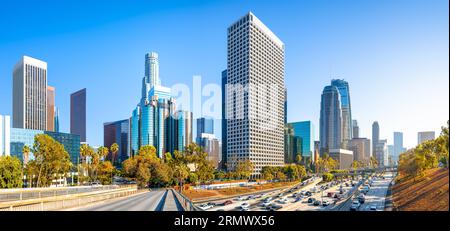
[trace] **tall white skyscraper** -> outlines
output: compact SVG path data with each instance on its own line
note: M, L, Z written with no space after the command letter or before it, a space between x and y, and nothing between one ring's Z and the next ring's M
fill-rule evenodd
M42 130L47 130L47 63L24 55L15 66L13 72L13 128L20 128Z
M0 156L9 155L10 155L10 117L5 115L6 116L0 115Z
M227 32L228 41L227 52L227 81L225 101L226 105L227 135L227 169L232 171L238 162L249 160L254 164L253 176L259 175L263 166L282 166L284 162L284 119L285 85L284 81L285 71L285 48L283 42L253 14L250 12L231 25Z
M399 156L403 151L403 133L401 132L394 132L394 136L393 134L394 139L393 148L393 152L390 152L390 156L391 154L394 162L398 162L399 158Z

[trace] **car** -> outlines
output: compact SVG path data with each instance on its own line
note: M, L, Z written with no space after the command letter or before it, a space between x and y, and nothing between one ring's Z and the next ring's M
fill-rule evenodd
M333 192L328 192L327 195L327 197L334 197L335 195L335 193Z
M233 203L231 200L226 200L228 201L223 202L223 206L229 205Z
M250 204L248 203L244 203L240 205L241 210L242 209L249 208L250 206Z
M264 202L269 202L273 200L273 198L272 197L268 197L264 199Z
M377 211L377 207L374 205L372 205L369 207L369 211Z
M318 200L315 200L313 203L314 206L318 206L322 203Z
M271 205L273 203L269 201L270 202L263 202L261 205L261 207L267 207Z
M325 207L331 204L330 203L328 200L324 200L322 203L323 207Z
M358 200L354 200L356 201L353 201L350 207L350 211L357 211L360 206L360 204Z
M212 205L204 204L200 205L199 208L203 210L207 210L213 207Z
M216 206L216 203L212 202L208 202L210 203L207 203L207 205L214 206Z
M364 204L365 203L365 199L364 194L359 194L361 195L357 197L358 201L360 204Z
M301 201L303 198L301 197L297 197L294 201L293 203Z
M280 205L274 204L268 207L272 208L273 210L277 210L282 208L284 206Z
M316 200L314 198L308 198L307 203L312 203Z
M241 211L250 211L250 209L248 208L241 208L240 212Z
M285 198L281 199L276 202L283 204L285 204L289 201Z
M219 210L215 210L218 211L226 211L223 209L217 209Z
M238 201L243 201L244 199L244 197L240 196L235 199Z

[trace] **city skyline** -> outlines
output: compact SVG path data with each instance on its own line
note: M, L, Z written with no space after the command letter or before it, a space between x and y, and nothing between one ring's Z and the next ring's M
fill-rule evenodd
M336 59L347 56L345 42L350 42L341 38L345 33L338 33L338 42L324 48L331 48L330 52L321 51L317 54L303 45L296 43L295 37L291 33L307 37L299 42L308 43L311 37L328 34L333 24L329 21L301 21L309 18L293 17L293 12L281 4L280 10L297 20L276 19L282 12L275 12L272 16L268 4L257 5L252 2L245 4L249 11L253 11L259 17L286 43L286 84L288 88L288 122L306 120L310 120L315 124L319 124L320 91L333 78L345 79L351 85L352 105L352 117L358 119L360 130L360 137L370 138L372 121L380 122L380 139L387 139L389 144L393 144L393 131L399 131L404 133L404 146L413 147L417 142L417 132L432 130L438 133L448 118L448 19L441 25L432 23L442 17L440 8L448 8L448 3L444 2L439 5L437 1L426 9L436 9L432 15L426 14L425 22L435 26L428 36L417 42L422 46L434 43L426 52L423 48L415 50L408 50L409 46L402 46L393 53L406 51L424 56L433 56L434 63L430 64L419 58L409 58L403 66L395 68L384 63L380 58L389 54L387 47L363 64L368 70L363 71L355 66L362 64L356 48L347 51L351 54L346 62L341 63ZM134 15L117 15L118 18L105 22L100 20L90 28L82 25L73 30L55 30L51 33L36 32L31 35L16 33L17 38L2 30L0 36L0 80L2 103L0 107L0 114L12 116L12 67L19 57L26 55L48 62L48 84L56 88L55 105L60 108L60 131L69 132L70 113L69 94L81 88L89 88L87 127L88 142L94 145L102 145L102 123L129 117L130 112L140 94L139 80L144 76L142 69L142 55L155 49L164 59L162 65L165 72L162 76L165 86L171 86L177 83L192 84L191 75L202 74L204 84L211 83L221 84L220 72L226 67L226 28L237 18L246 13L240 9L228 15L220 14L209 24L200 28L212 34L206 47L215 52L207 52L203 49L193 57L194 61L181 61L179 57L183 53L193 54L187 49L181 49L176 43L180 43L181 39L172 37L170 32L160 29L161 35L155 37L168 38L167 45L156 39L156 45L139 39L136 46L120 44L120 55L104 51L110 46L118 46L120 41L134 41L138 38L121 36L117 39L108 39L107 45L98 45L103 37L114 35L129 25L134 25L130 31L143 30L144 26L155 13L143 11ZM195 10L201 13L224 6L231 8L231 4L214 2L202 5ZM301 33L302 29L293 29L300 25L305 25L309 32L314 32L314 26L324 25L328 32L306 35ZM427 30L421 27L414 30L408 27L393 36L403 38L410 33L418 33ZM74 48L83 48L83 45L99 46L93 51L92 59ZM187 4L172 10L184 17L194 10ZM305 10L322 3L301 2L293 4L293 8ZM205 44L205 40L190 37L188 41L190 47L199 48ZM411 2L410 7L401 12L404 17L410 16L413 8L418 8L422 5L417 2ZM394 73L376 72L373 64L374 60ZM208 14L204 13L182 24L192 26ZM358 30L358 24L350 24L349 28L353 33L362 31L362 37L371 34L364 30ZM328 19L337 14L327 10L336 4L344 5L345 2L325 4ZM114 108L100 103L107 99L120 103ZM416 99L412 97L421 98L414 102L414 108L403 105L405 100ZM420 95L413 91L409 94L399 88L420 88ZM398 18L397 24L389 25L388 30L394 30L405 22ZM216 137L221 137L220 123L215 120ZM366 45L370 40L356 44L358 48L372 50ZM355 4L365 10L372 2ZM165 10L160 17L166 18L174 12ZM94 41L88 44L84 39L93 34ZM106 35L91 31L104 28ZM414 65L418 68L412 71L404 66ZM188 32L177 27L175 34ZM76 71L70 62L77 66L86 66ZM171 25L175 21L167 20L162 25ZM319 70L327 65L331 66L326 72ZM397 56L389 61L397 62L401 58ZM307 91L295 91L296 85ZM387 45L394 46L400 41L396 40ZM312 54L317 61L307 61ZM70 48L60 49L65 44L71 44ZM357 14L367 21L372 18ZM380 41L375 41L374 47L381 45ZM114 94L118 90L123 90L124 94ZM309 14L303 17L317 18L313 15ZM307 67L316 62L315 68ZM392 78L397 75L402 75L400 79ZM74 55L67 58L66 52ZM173 45L175 48L168 49L168 45ZM319 133L316 127L316 141ZM75 35L75 39L70 39L70 35ZM303 48L310 52L300 52ZM74 73L66 73L69 68ZM393 3L394 10L399 6ZM194 119L201 116L194 114ZM430 67L438 67L436 71ZM383 6L377 6L378 11ZM338 48L338 43L344 47ZM413 41L407 40L414 46Z

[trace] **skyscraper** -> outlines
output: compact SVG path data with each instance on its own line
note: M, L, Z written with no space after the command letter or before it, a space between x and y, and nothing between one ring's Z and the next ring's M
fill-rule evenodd
M118 166L124 161L130 157L130 154L128 149L129 129L129 119L117 121L112 122L104 123L104 146L110 148L112 144L116 143L119 147L119 149L114 160L113 164ZM112 160L112 156L111 149L107 159Z
M354 120L352 121L353 131L353 138L359 138L359 127L357 121L358 120Z
M375 148L375 156L378 162L379 166L388 166L389 162L388 157L387 140L379 140L376 145Z
M301 122L297 122L287 123L292 127L294 136L301 138L301 151L302 157L303 159L307 159L309 158L314 164L314 157L313 159L314 151L314 142L315 134L314 129L315 131L314 124L310 121L299 121Z
M23 56L14 67L13 74L13 127L16 128L34 129L47 130L47 63L27 56Z
M229 170L233 170L238 162L248 160L254 164L253 177L259 175L263 166L282 166L284 162L284 117L285 89L284 78L285 71L284 64L285 49L283 42L251 12L250 12L231 25L227 31L227 85L226 109L227 115L227 162Z
M285 138L284 142L285 148L284 146L285 159L285 163L296 163L298 155L302 155L302 142L303 142L301 137L295 135L294 130L292 124L287 124L285 127Z
M342 143L342 147L346 148L349 142L353 137L352 133L353 133L351 105L349 86L348 82L345 81L340 79L333 79L331 82L331 86L334 86L338 88L340 95L340 99L341 107L342 115L341 113L342 118L341 123L342 123L341 128L342 130L341 135Z
M341 124L342 118L341 111L340 94L337 87L333 86L326 86L323 91L321 99L320 120L320 134L321 156L325 153L329 152L330 149L340 149L342 141L342 135Z
M215 168L218 168L219 166L220 161L219 157L220 157L219 153L220 149L219 144L219 140L212 134L206 133L202 133L200 138L199 139L199 145L203 147L205 152L209 155L207 155L207 160L211 162Z
M10 116L6 116L0 115L0 156L9 155L10 155L10 128L11 127L10 120Z
M227 70L223 70L225 71L222 71L221 84L221 88L222 108L222 118L221 122L222 122L221 126L222 134L222 147L221 152L222 150L222 155L221 168L226 171L227 169L227 129L226 108L226 101L227 103L226 94L227 74Z
M145 55L145 75L146 83L149 84L149 88L150 90L153 86L157 86L161 85L161 82L159 76L159 62L158 53L154 52L150 52Z
M397 162L399 160L399 156L403 151L403 133L401 132L394 132L394 137L393 152L389 154L392 156L392 160L395 162Z
M86 88L85 88L71 94L70 107L70 133L73 134L79 135L80 137L81 142L86 142L86 96L87 98Z
M426 141L435 139L435 132L433 131L426 131L422 132L418 132L418 144L420 144Z
M55 131L55 88L50 86L47 86L47 126L46 130L49 131Z
M59 127L59 109L58 107L54 107L54 131L56 132L60 132Z
M214 134L214 120L211 118L206 118L202 117L197 119L197 132L196 141L199 145L202 138L202 135L203 133L208 134Z
M374 121L372 125L372 154L375 158L376 154L377 147L376 149L376 147L379 141L379 137L380 131L379 125L377 121Z
M364 138L354 138L350 141L349 148L349 149L353 151L354 159L354 160L363 162L364 163L368 164L370 159L371 153L371 146L370 139Z

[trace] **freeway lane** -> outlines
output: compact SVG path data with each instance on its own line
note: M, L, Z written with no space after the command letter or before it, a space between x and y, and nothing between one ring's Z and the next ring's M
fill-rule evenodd
M76 211L161 211L164 205L167 190L155 190L157 191L152 191L132 196L126 198L122 198L118 200L108 201L103 202L99 204L96 204L73 210Z
M370 207L372 206L376 206L377 210L382 211L384 210L385 201L387 192L389 185L393 179L393 174L391 173L387 173L384 175L385 179L382 179L378 178L374 181L372 186L366 196L366 202L361 206L359 210L362 211L370 211Z

